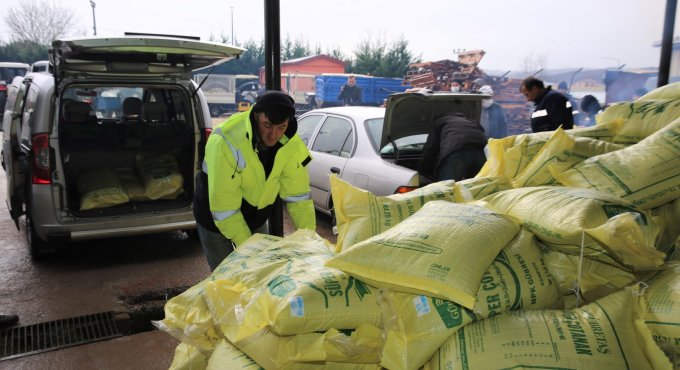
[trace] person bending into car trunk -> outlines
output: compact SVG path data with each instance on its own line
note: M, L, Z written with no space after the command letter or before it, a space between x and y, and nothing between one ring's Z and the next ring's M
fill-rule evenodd
M258 97L249 111L234 114L225 122L214 129L206 144L202 171L197 175L193 209L197 224L197 231L209 265L212 271L235 249L254 233L267 233L268 225L267 220L271 216L274 203L279 196L286 202L287 210L295 227L316 230L316 219L310 191L310 183L307 165L312 159L306 146L297 134L297 125L293 98L279 91L269 91Z
M474 177L481 169L486 160L484 148L488 140L481 125L460 113L449 113L434 119L433 132L428 135L418 167L418 172L422 175L437 181L453 179L457 181Z

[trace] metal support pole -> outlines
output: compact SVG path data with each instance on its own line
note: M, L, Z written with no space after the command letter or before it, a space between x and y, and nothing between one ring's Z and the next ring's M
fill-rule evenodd
M93 18L93 31L95 36L97 35L96 24L95 9L96 3L92 0L90 0L90 4L92 8Z
M233 6L231 6L231 43L233 45L237 45L235 44L234 35L234 25L233 10Z
M672 55L674 26L677 6L677 0L667 0L664 20L664 24L661 47L661 53L658 77L657 84L657 88L668 84L669 80L671 59Z
M280 50L280 7L279 0L265 0L264 12L265 14L265 82L267 90L275 90L279 91L281 87ZM273 205L272 215L269 220L269 234L283 237L283 203L281 199L277 197L277 201Z

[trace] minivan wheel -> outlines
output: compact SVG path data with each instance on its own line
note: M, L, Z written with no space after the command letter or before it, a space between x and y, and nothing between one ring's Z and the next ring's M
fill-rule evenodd
M36 232L31 220L30 213L27 213L25 219L25 230L27 243L29 247L30 254L33 259L40 259L52 254L56 253L56 247L53 243L49 243L41 239Z

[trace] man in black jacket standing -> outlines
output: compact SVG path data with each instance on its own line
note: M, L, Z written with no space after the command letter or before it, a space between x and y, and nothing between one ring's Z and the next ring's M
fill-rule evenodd
M574 124L571 104L565 96L556 91L553 91L550 86L545 87L543 81L533 77L528 77L520 84L520 92L530 101L535 102L535 108L531 118L531 126L532 132L551 131L555 130L561 126L564 129L572 129Z
M348 77L348 82L342 86L339 94L337 99L341 101L343 105L348 106L362 105L362 91L361 87L356 84L356 78L353 74Z

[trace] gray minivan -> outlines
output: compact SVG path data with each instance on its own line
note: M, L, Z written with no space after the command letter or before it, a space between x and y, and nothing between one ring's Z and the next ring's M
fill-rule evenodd
M242 53L243 49L229 45L173 36L128 35L117 37L97 37L53 41L49 54L54 74L32 73L14 79L8 87L8 99L2 124L3 135L2 164L7 176L7 205L18 228L20 217L24 216L28 243L33 257L54 251L56 245L71 241L191 229L195 227L192 205L194 175L199 171L203 147L211 130L210 115L205 98L191 77L192 70L223 62Z

